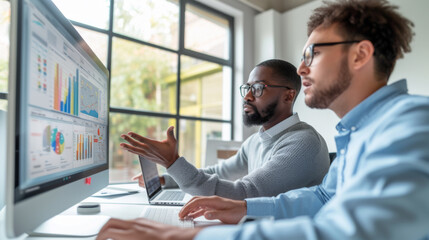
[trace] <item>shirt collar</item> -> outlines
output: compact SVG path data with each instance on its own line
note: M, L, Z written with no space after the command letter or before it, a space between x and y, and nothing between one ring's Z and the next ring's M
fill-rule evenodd
M271 138L280 133L284 130L295 124L301 122L297 113L294 113L294 114L277 124L267 130L264 130L262 126L259 130L259 132L260 136L264 138Z
M404 94L408 92L406 79L401 80L381 88L367 98L355 107L344 116L337 125L336 128L339 132L347 130L355 130L369 117L371 112L375 109L382 105L391 98L396 96L400 94Z

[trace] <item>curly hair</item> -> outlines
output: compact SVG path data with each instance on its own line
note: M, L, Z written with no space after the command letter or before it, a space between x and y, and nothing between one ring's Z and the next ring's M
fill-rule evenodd
M314 29L320 26L323 28L329 27L337 23L339 27L339 34L347 40L370 40L374 46L375 70L379 78L389 78L394 68L397 59L402 58L405 53L411 51L410 43L415 33L411 30L414 26L413 22L402 16L396 11L399 7L391 5L385 0L341 0L334 2L324 1L324 6L315 9L307 24L307 32L308 36L312 33Z

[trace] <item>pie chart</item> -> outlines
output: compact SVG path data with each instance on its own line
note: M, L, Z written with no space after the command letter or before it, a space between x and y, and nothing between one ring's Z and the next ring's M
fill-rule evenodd
M53 128L55 129L52 129L51 138L51 146L54 152L59 155L64 151L64 136L57 128Z

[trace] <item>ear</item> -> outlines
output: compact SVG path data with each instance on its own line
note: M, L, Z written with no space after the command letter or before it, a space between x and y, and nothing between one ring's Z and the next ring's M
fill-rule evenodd
M286 91L284 95L284 98L283 98L285 102L293 102L296 95L296 90L292 89L291 89L287 91Z
M372 58L374 53L374 47L371 41L367 40L364 40L360 42L354 47L354 49L351 62L353 65L352 67L356 70L358 70L362 68L368 64Z

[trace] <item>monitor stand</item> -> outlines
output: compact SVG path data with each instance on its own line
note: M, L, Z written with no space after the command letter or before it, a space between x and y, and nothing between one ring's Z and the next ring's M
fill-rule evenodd
M103 226L110 218L109 216L99 215L58 215L45 222L36 229L35 228L34 232L29 234L30 236L41 237L89 237L96 236L100 230Z

